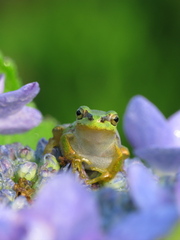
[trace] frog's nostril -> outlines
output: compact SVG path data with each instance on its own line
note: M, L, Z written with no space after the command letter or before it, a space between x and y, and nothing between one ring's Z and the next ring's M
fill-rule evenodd
M87 118L88 116L88 120L91 120L89 121L94 120L93 115L89 113L88 112Z
M106 117L101 117L101 118L100 122L104 123L106 121Z

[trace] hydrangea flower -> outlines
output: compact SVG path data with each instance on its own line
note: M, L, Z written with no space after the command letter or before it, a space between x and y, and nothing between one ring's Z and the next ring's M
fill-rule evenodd
M33 100L33 99L38 93L40 89L39 88L39 84L36 82L30 83L25 85L19 89L11 92L3 93L4 89L4 84L5 78L3 74L1 74L0 77L0 134L11 134L20 133L29 130L34 127L38 125L39 125L42 120L42 116L41 114L37 109L26 106L25 105Z
M134 96L130 101L125 112L124 119L124 131L127 138L133 147L135 155L147 161L150 165L163 171L176 172L180 167L180 110L167 119L163 115L155 105L154 105L143 96Z

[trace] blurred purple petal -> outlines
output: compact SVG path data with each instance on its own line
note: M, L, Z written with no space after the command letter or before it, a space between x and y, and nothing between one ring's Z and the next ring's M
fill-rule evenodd
M157 207L159 208L150 209L146 211L136 212L133 213L124 218L122 222L117 223L115 227L112 230L110 234L110 239L115 240L152 240L159 239L165 236L170 233L171 230L174 226L178 219L177 212L176 208L172 205L166 205L168 204Z
M166 201L166 195L165 193L158 185L157 179L153 175L148 168L147 168L141 163L132 163L129 167L127 171L127 175L130 191L131 196L135 203L138 208L144 209L156 207L160 204Z
M180 215L180 172L177 177L177 180L175 186L175 196L178 210L179 217Z
M29 107L24 106L21 110L14 114L7 117L1 118L0 119L0 134L10 134L19 133L30 130L30 129L39 125L42 120L42 116L40 112L36 109Z
M4 89L4 83L5 79L4 74L0 74L0 94L3 93Z
M19 89L15 91L0 94L0 117L6 117L11 115L17 112L26 104L32 101L32 100L38 93L40 89L39 90L39 85L37 82L33 82L25 85Z
M24 217L26 217L26 226L29 231L26 239L31 239L28 237L32 235L35 230L40 227L45 230L40 232L42 238L43 233L44 235L42 239L55 239L78 240L98 240L103 239L102 234L100 230L99 217L97 207L92 193L88 191L75 180L74 176L66 174L62 174L56 176L40 191L36 201L30 210L24 211ZM47 238L46 234L49 234L49 238Z
M146 160L152 167L159 169L166 172L176 172L179 170L180 166L180 148L175 147L169 148L155 148L151 147L153 148L148 148L136 149L135 148L134 153L142 159Z
M172 140L173 136L168 125L166 120L162 113L158 109L158 108L144 97L142 96L136 96L131 99L128 105L124 117L124 130L127 138L134 148L142 148L152 146L165 146L172 145Z
M170 126L175 137L175 143L174 143L175 145L180 147L180 111L177 112L173 114L173 115L169 117L168 122Z
M3 207L5 206L0 206L0 239L3 240L16 240L23 239L24 233L25 233L25 229L24 228L20 226L21 220L17 213L18 212L13 211L10 209Z

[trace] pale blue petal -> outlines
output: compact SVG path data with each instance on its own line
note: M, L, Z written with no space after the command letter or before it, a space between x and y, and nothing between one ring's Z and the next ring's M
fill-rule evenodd
M127 177L129 185L130 191L131 196L134 201L135 205L139 208L144 209L151 208L155 207L162 202L163 202L163 193L162 193L160 188L158 185L157 179L153 175L148 168L147 168L141 163L133 163L128 167L127 172Z
M39 90L40 90L39 85L37 82L33 82L25 85L19 89L15 91L0 94L0 118L9 116L19 111L23 106L32 101L34 97L38 94Z
M176 147L168 148L157 148L153 147L151 148L135 149L134 153L139 157L149 163L151 167L156 168L163 171L168 172L176 172L179 170L180 166L180 148Z
M168 122L174 135L175 140L175 144L173 144L180 147L180 111L177 111L177 112L173 114L173 115L169 117Z
M12 209L5 208L5 206L1 205L0 208L0 239L3 240L15 240L24 239L24 235L25 229L19 225L21 225L21 218L19 217L17 212L10 210Z
M175 196L178 210L179 217L180 215L180 173L178 173L177 180L175 186Z
M125 112L124 119L124 131L127 138L133 147L138 148L142 148L152 146L168 146L173 144L173 135L167 121L163 115L154 104L153 104L144 97L142 96L134 96L130 101Z
M175 225L178 219L177 210L173 205L163 205L156 208L147 210L147 211L138 211L128 215L128 216L118 223L116 225L111 231L109 240L153 240L160 239L170 233L170 232Z
M24 132L29 130L37 126L41 123L42 119L42 116L40 112L36 109L29 107L24 106L21 110L14 114L7 117L1 118L0 119L0 134L12 134Z

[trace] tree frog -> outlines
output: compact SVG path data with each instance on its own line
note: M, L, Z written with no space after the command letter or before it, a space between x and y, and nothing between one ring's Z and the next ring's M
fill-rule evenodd
M102 183L110 181L117 173L119 171L123 171L123 163L125 159L129 157L129 152L127 148L121 145L121 142L119 134L117 130L117 126L119 119L118 114L114 111L108 111L92 110L86 106L80 106L76 112L76 121L71 124L60 125L55 127L52 132L53 132L53 137L49 139L49 141L45 148L44 154L51 153L54 147L58 147L60 150L64 159L70 160L73 171L78 171L81 178L84 178L87 184ZM94 177L88 177L87 171L99 173Z

